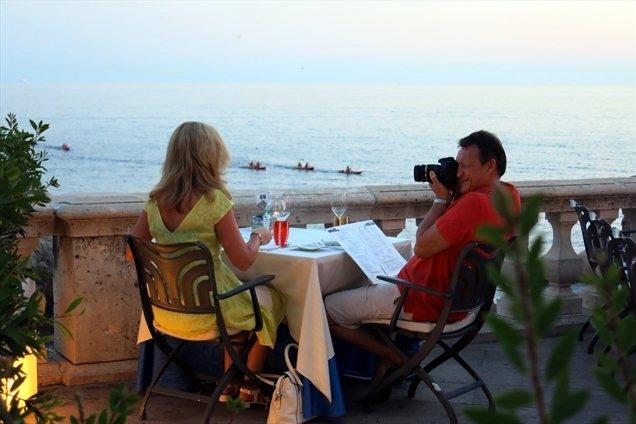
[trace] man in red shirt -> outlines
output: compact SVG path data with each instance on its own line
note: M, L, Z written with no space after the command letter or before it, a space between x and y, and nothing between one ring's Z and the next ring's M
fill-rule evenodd
M430 172L430 187L436 196L432 206L420 224L417 230L413 256L398 273L399 278L440 291L448 290L452 274L459 254L467 243L477 239L475 232L482 224L497 224L501 221L492 204L490 194L497 185L505 187L510 193L516 208L520 208L520 194L513 185L499 181L506 169L506 155L500 141L494 134L481 130L473 133L459 141L457 183L454 193L439 182L434 172ZM374 334L358 326L365 319L390 319L395 309L395 304L401 293L397 285L382 283L336 293L326 297L325 304L331 323L332 334L398 364L401 360L400 354L380 341ZM418 321L436 321L442 309L443 300L424 293L411 290L406 298L400 318ZM462 319L463 315L449 316L450 322Z

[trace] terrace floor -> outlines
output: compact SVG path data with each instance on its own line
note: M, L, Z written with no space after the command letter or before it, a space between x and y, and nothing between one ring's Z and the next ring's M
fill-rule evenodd
M414 400L406 398L407 382L395 387L389 401L376 407L372 413L366 415L357 403L366 386L365 381L345 380L343 385L348 411L345 416L331 422L340 423L448 423L443 409L422 383ZM595 363L594 358L585 352L588 343L578 343L571 364L571 388L587 388L591 394L584 410L570 422L591 422L600 415L607 414L610 423L628 423L626 409L611 398L601 389L590 372ZM520 376L504 355L496 342L475 343L465 350L463 355L480 374L495 396L509 389L529 386L527 378ZM155 395L149 402L147 423L199 423L206 406L194 402ZM56 386L47 390L52 390L69 405L57 408L58 413L67 416L78 414L72 399L76 392L80 394L86 414L94 413L107 405L108 394L113 385L102 385L69 387ZM451 389L467 381L465 373L458 365L448 362L432 373L436 381L445 390ZM468 422L462 412L465 407L475 405L487 405L481 391L474 391L457 398L452 401L461 422ZM233 418L235 423L260 423L266 421L266 412L262 410L246 410ZM523 408L520 414L521 422L528 423L538 422L535 408ZM232 416L224 406L218 406L214 422L230 422ZM545 340L541 348L542 357L546 358L558 339L551 338ZM137 416L133 415L128 422L138 422ZM134 387L134 382L128 382L128 386Z

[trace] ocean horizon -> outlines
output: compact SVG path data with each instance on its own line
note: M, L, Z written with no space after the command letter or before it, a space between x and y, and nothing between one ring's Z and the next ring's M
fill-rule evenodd
M440 157L455 156L459 139L476 130L485 129L498 134L507 152L508 165L504 180L511 181L625 177L636 174L636 94L633 87L491 86L359 85L344 84L24 84L0 84L0 114L15 113L24 128L28 128L28 119L50 123L42 148L48 150L47 177L54 176L61 182L50 194L93 192L148 192L159 179L169 135L182 121L195 120L210 123L221 133L233 158L226 174L229 189L280 192L287 189L414 183L412 171L414 164L435 163ZM544 234L546 251L552 238L550 225L542 218L534 234ZM244 168L251 161L259 161L268 168L263 172ZM401 236L413 238L416 226L411 218ZM300 160L316 167L313 172L292 169ZM574 249L581 252L580 228L573 228ZM344 175L337 172L347 166L364 171L361 175ZM62 149L63 143L70 146L69 152Z
M57 177L61 185L52 194L87 192L148 192L158 180L169 136L175 127L183 121L198 120L211 124L220 132L229 148L232 161L225 175L230 189L274 190L315 187L376 185L413 183L412 165L436 162L440 157L455 156L457 140L476 130L485 129L497 134L503 142L508 158L508 169L504 178L511 181L619 177L634 175L636 168L636 96L633 87L511 86L450 86L318 84L49 84L18 83L0 85L0 114L15 113L23 126L28 128L28 119L50 123L42 148L48 150L47 175ZM249 161L259 161L268 168L264 172L245 169ZM299 161L315 166L314 172L292 170ZM361 175L344 175L336 172L347 167L364 171ZM63 143L71 146L69 151L61 150Z

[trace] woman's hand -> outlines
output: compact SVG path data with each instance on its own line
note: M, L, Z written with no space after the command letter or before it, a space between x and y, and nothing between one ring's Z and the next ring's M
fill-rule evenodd
M271 240L272 236L271 232L267 229L263 227L255 228L252 232L258 234L261 241L261 245L263 245L268 244Z
M436 197L444 200L447 202L451 200L452 192L441 183L438 179L434 171L430 171L429 174L430 181L429 185L431 189L434 193Z

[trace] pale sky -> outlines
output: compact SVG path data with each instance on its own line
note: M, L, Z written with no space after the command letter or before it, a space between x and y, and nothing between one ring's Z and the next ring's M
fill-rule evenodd
M547 2L481 1L459 2L230 2L106 1L102 2L56 1L35 2L0 0L0 82L82 82L291 83L500 84L633 85L636 79L636 2L580 1Z

